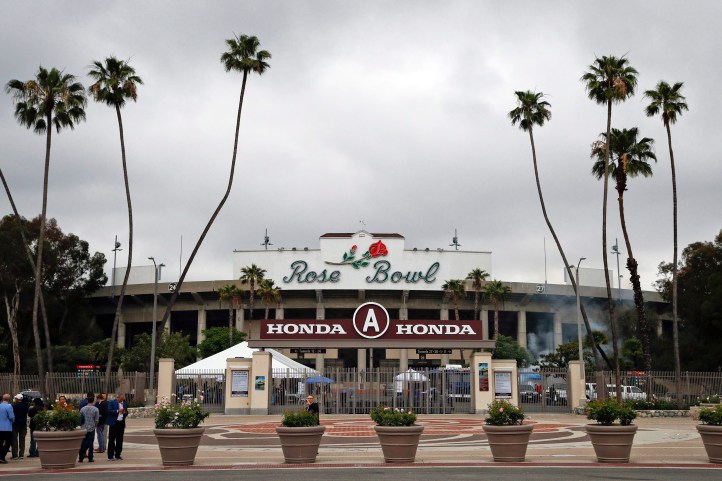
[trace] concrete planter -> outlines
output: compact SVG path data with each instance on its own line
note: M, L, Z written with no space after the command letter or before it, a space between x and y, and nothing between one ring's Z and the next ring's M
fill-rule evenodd
M696 426L701 437L710 462L713 463L722 464L722 426L718 425L701 424Z
M199 428L179 429L154 429L153 431L159 446L163 466L184 466L193 465L202 436L205 430L204 426Z
M72 431L34 431L34 437L38 446L40 457L41 467L44 469L65 469L75 467L82 441L86 434L84 430L79 429Z
M504 425L500 426L488 425L484 425L483 429L487 437L494 461L497 462L524 462L528 444L533 429L533 425L527 424L522 425Z
M413 463L424 426L418 425L410 426L373 426L379 439L384 457L385 463Z
M286 463L294 464L311 463L315 463L322 437L325 431L325 426L293 427L276 426L276 431L280 440L284 457Z
M627 463L629 462L633 440L638 428L636 425L606 425L590 424L585 426L585 430L590 438L599 462L602 463Z

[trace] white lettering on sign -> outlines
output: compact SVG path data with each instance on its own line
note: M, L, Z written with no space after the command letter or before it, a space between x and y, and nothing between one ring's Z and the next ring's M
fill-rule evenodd
M475 335L476 333L469 324L461 325L453 324L441 325L437 324L433 325L423 324L396 324L396 334L399 335L453 335Z
M338 324L293 324L289 323L285 324L271 324L267 324L266 334L338 334L347 334L342 325Z
M363 332L368 332L369 329L373 328L377 332L381 331L374 309L369 309L367 313L365 322L362 328Z

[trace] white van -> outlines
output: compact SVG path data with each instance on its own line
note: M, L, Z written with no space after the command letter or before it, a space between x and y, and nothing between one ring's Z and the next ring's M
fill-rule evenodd
M630 386L622 385L621 388L622 400L646 400L648 395L637 386ZM607 390L610 397L616 397L616 385L607 384Z

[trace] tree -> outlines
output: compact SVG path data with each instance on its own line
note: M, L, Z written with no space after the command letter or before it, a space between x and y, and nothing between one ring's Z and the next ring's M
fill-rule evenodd
M461 299L465 299L466 295L464 281L459 279L454 280L448 280L441 286L444 293L444 298L452 301L454 306L455 320L458 322L460 318L458 306L458 301Z
M276 286L272 279L263 279L260 283L258 293L265 307L264 319L268 320L270 305L281 301L280 287Z
M679 318L681 325L679 341L681 362L685 364L685 370L716 371L720 369L719 340L722 336L722 229L712 242L701 241L692 243L683 249L677 277L678 284ZM672 264L661 264L660 274L665 276L656 282L657 287L666 301L670 301L672 297L673 283L671 276L673 269Z
M688 110L685 97L680 93L683 86L683 82L678 82L671 86L666 81L660 81L657 85L655 90L646 90L644 96L652 101L645 109L646 115L650 117L654 116L661 112L661 117L667 133L672 179L673 209L673 242L672 283L671 294L673 325L673 342L675 381L677 393L681 388L681 369L679 343L678 312L678 233L676 172L672 144L670 124L676 123L677 115L681 116L683 111Z
M545 95L541 92L525 91L516 91L517 107L508 113L512 126L519 124L520 129L529 133L535 179L542 212L547 226L554 240L572 284L573 289L576 295L578 289L577 280L572 273L572 267L568 261L561 244L548 216L541 188L533 131L534 126L543 126L546 121L551 119L550 103L544 100ZM592 329L584 305L580 303L580 308L587 332L591 336ZM600 366L599 357L595 349L594 352L595 365Z
M229 196L233 182L237 152L241 116L248 74L254 72L261 75L270 67L267 61L272 57L268 51L258 49L260 42L255 36L240 35L226 41L229 50L221 55L221 61L226 71L236 71L242 73L242 82L236 123L234 144L229 179L226 191L212 215L193 249L173 292L169 301L158 329L159 333L163 330L182 287L183 282L190 267L202 243Z
M614 308L608 265L608 254L606 228L607 210L610 147L611 131L612 104L621 102L633 95L637 84L637 71L628 65L628 61L625 57L604 56L600 58L596 58L593 64L588 67L588 71L580 78L584 83L589 98L599 104L607 105L607 122L604 155L604 182L602 224L602 247L603 263L607 293L607 300L613 345L615 369L615 379L617 400L621 403L621 376L619 364L619 355Z
M6 92L12 95L15 105L15 117L20 124L38 134L46 134L46 148L44 166L42 209L40 219L40 231L36 259L32 322L40 384L46 388L41 345L38 324L38 308L41 289L41 281L43 269L43 251L48 189L51 143L52 145L52 126L58 134L64 128L74 129L75 124L85 120L85 107L87 102L84 88L80 82L76 82L75 77L53 68L48 70L40 66L34 79L23 81L12 79L6 85Z
M228 334L228 341L232 346L232 339L234 327L233 326L233 317L234 305L240 298L241 292L235 284L228 284L218 289L220 301L229 301L228 306L229 322L227 334Z
M204 339L197 347L198 354L203 358L209 357L228 348L245 341L246 337L245 333L241 332L236 329L232 329L232 334L230 340L226 328L218 327L212 327L203 331Z
M520 346L511 336L499 335L496 341L496 344L492 356L493 359L516 359L518 368L527 366L533 362L533 357L525 348Z
M507 294L511 292L511 288L509 286L505 285L499 280L492 280L483 287L483 291L485 296L493 306L494 310L494 339L498 341L499 331L499 308L503 303Z
M160 337L156 349L156 356L154 362L157 364L160 358L171 358L175 359L175 367L181 368L193 362L196 356L196 350L189 344L189 336L185 336L179 332L169 333L165 332ZM152 339L150 334L146 333L142 333L134 337L132 347L124 351L121 358L121 365L125 371L139 371L148 372L150 368L150 361L151 345Z
M242 284L249 284L249 320L252 320L253 316L254 299L256 287L264 278L266 271L255 264L241 268L241 275L240 280Z
M479 268L475 268L468 274L466 279L472 281L472 286L474 290L474 319L477 320L479 319L479 305L481 289L482 285L486 282L489 277L489 273Z
M143 83L142 79L136 75L135 69L129 65L127 61L118 60L113 55L105 59L105 63L94 61L88 74L95 82L87 89L96 102L101 102L115 109L119 130L121 156L127 205L129 228L127 264L123 281L117 302L115 315L111 333L111 342L109 354L109 361L106 368L104 383L104 387L106 391L110 380L111 366L114 353L114 344L116 340L118 326L122 311L122 305L132 265L133 243L133 215L131 197L129 187L128 174L121 109L125 104L127 99L137 101L137 86Z
M634 301L637 312L638 324L638 333L640 337L644 353L644 370L651 371L650 329L647 321L637 261L633 254L630 238L627 227L624 206L624 193L628 188L627 178L641 176L648 177L652 175L652 168L648 160L657 160L652 148L654 141L646 137L638 139L639 130L635 127L630 129L612 129L610 147L613 155L609 157L609 165L604 165L604 150L601 142L594 145L591 156L597 159L592 168L592 174L599 180L610 168L616 181L616 189L618 193L618 202L621 226L627 250L627 264L634 293ZM602 138L607 134L601 133Z

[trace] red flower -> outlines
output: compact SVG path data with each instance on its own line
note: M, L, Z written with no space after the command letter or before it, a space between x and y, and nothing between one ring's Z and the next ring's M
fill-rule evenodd
M353 245L351 249L351 251L352 253L356 251L357 249L357 245Z
M388 253L386 246L381 242L383 241L379 241L369 246L369 252L372 257L386 256Z

